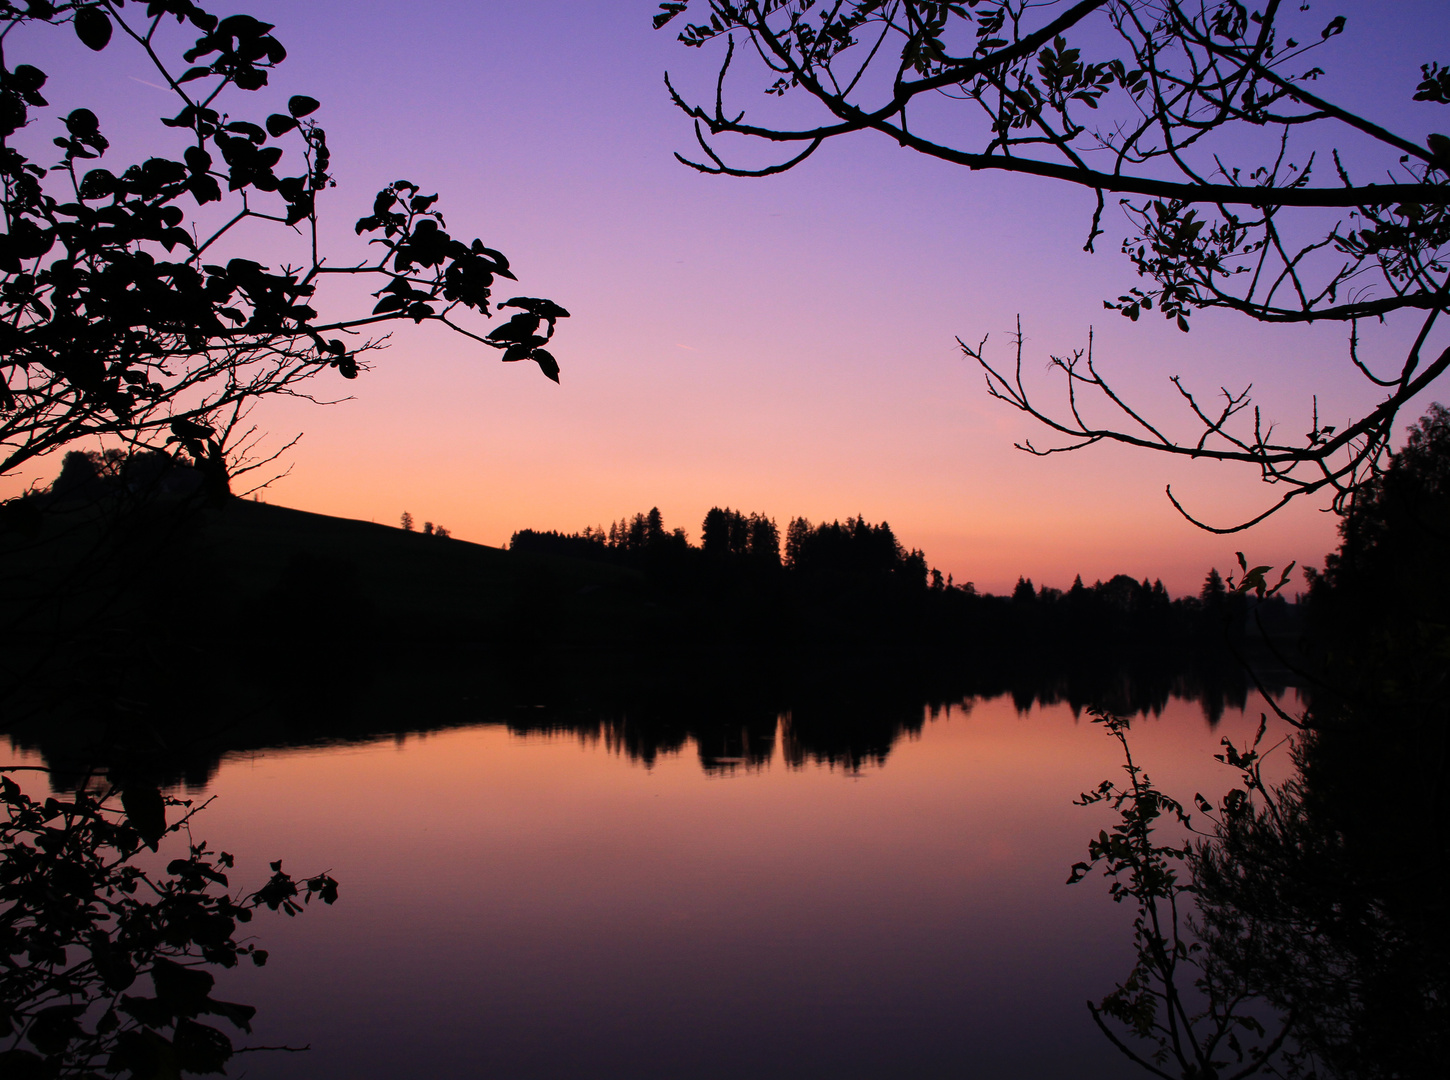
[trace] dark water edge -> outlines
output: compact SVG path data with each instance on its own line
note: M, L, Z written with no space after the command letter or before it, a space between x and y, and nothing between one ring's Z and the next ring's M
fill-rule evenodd
M693 744L706 771L725 771L770 760L783 724L786 764L823 763L851 769L885 762L897 740L918 734L928 717L975 699L1009 695L1018 711L1066 703L1076 715L1096 706L1130 717L1160 715L1172 698L1197 702L1210 727L1228 710L1242 710L1255 688L1279 697L1299 682L1262 649L1254 673L1232 657L1136 656L1078 666L998 657L994 662L945 664L881 649L809 661L750 653L647 655L622 651L569 651L526 659L482 645L396 642L371 646L366 660L333 672L299 663L230 676L211 688L194 682L179 696L170 687L164 709L142 703L68 703L59 717L45 699L14 694L0 729L14 748L38 753L62 787L97 771L143 777L148 783L203 789L227 755L285 748L343 745L480 724L499 724L522 733L569 733L606 740L632 760L646 765Z

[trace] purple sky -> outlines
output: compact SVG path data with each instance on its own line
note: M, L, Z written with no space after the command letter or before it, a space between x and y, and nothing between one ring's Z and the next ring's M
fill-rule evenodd
M237 111L260 117L297 92L320 98L339 185L322 206L338 262L362 255L351 227L380 185L404 177L438 193L451 230L503 249L515 263L521 294L553 297L573 312L556 338L562 385L442 333L404 328L357 383L327 378L318 392L355 397L335 407L272 403L256 415L278 440L306 431L268 500L322 512L395 523L402 511L446 525L460 538L499 545L518 527L579 529L654 506L696 538L704 511L717 503L777 517L884 519L942 570L997 592L1023 574L1057 587L1122 572L1161 577L1173 592L1194 591L1211 564L1227 570L1239 548L1259 562L1317 564L1333 542L1333 518L1305 505L1238 537L1212 537L1181 521L1162 494L1169 481L1201 515L1225 523L1261 510L1275 495L1244 469L1170 461L1108 447L1039 460L1012 449L1013 440L1043 435L1025 418L987 397L981 376L953 342L988 335L999 360L1020 312L1031 372L1097 333L1097 357L1146 410L1179 420L1168 376L1181 373L1203 393L1253 380L1267 414L1307 432L1311 393L1331 424L1371 399L1344 376L1345 340L1336 328L1264 330L1227 317L1199 316L1187 337L1155 317L1133 325L1101 305L1137 282L1117 248L1127 222L1110 210L1097 255L1083 254L1090 196L1046 181L979 175L913 155L870 133L828 146L795 172L759 181L700 176L672 160L693 139L662 88L667 67L688 87L706 87L718 61L649 28L654 2L432 2L422 5L251 0L242 9L273 22L291 55L269 88ZM1450 60L1450 4L1406 1L1315 5L1314 20L1345 12L1350 28L1318 60L1354 104L1413 138L1450 127L1444 107L1410 104L1421 63ZM157 115L171 107L130 52L113 47L94 63L65 34L53 42L7 43L9 63L31 59L52 73L51 103L95 108L118 149L154 147ZM738 103L754 108L758 94L742 81Z

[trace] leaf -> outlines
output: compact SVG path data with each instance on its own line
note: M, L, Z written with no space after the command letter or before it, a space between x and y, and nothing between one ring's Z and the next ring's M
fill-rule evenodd
M64 121L70 134L79 138L94 135L99 132L99 121L95 113L88 109L80 108L74 110L66 117Z
M202 439L210 437L215 434L215 429L209 426L203 425L183 418L174 420L170 424L170 428L173 434L182 439ZM242 260L232 260L237 263Z
M515 297L499 305L500 308L517 307L541 318L551 320L569 317L569 312L551 300L538 298L520 297Z
M530 314L514 315L505 325L497 328L487 335L488 340L499 343L508 342L525 342L534 337L539 327L540 318Z
M47 75L39 69L29 64L20 64L10 74L8 81L13 89L24 97L29 104L39 107L44 107L49 103L38 92L46 83Z
M238 88L245 90L255 90L267 84L267 74L265 70L255 67L239 69L232 79Z
M112 27L109 17L100 8L92 6L83 8L76 12L74 19L74 28L77 36L84 45L94 51L100 51L105 48L112 36Z
M224 130L243 135L255 144L260 145L266 140L266 134L260 126L244 121L234 121L225 125Z
M320 102L313 98L303 95L297 95L290 98L288 104L288 109L293 118L301 118L309 115L320 107Z
M157 957L152 967L151 976L158 1001L175 1016L193 1016L202 1011L207 1011L208 997L215 981L211 973L199 967L190 967Z
M95 968L107 987L114 991L123 991L133 983L136 977L135 968L124 953L116 950L104 934L98 933L90 942L91 956Z
M560 368L554 357L546 349L538 348L533 351L532 357L537 363L545 376L556 383L560 383Z
M192 1021L183 1021L176 1026L174 1043L180 1067L187 1072L202 1074L224 1072L224 1066L235 1051L230 1040L224 1033L212 1027Z
M1435 164L1443 170L1450 171L1450 137L1440 133L1432 133L1426 136L1426 143L1436 160Z
M660 5L660 12L653 16L653 28L659 30L688 8L688 2L679 2L679 0L673 0L673 2L665 2Z
M195 122L198 111L195 106L188 105L174 118L162 118L161 123L166 126L175 128L192 126Z
M257 1011L255 1007L243 1004L222 1001L210 1000L207 1005L207 1012L223 1017L231 1022L236 1027L249 1033L251 1029L250 1024Z
M88 172L82 180L79 190L80 198L85 199L99 199L111 194L116 190L116 177L106 169L97 168Z
M167 829L164 802L158 788L146 785L127 786L122 792L121 801L128 822L149 846L154 850ZM172 428L175 433L178 424L186 421L172 422Z
M41 1010L30 1023L26 1036L36 1049L47 1055L60 1055L72 1041L84 1034L76 1018L86 1009L86 1004L52 1006Z
M156 1031L131 1029L120 1032L116 1042L116 1047L107 1062L107 1071L118 1076L122 1070L129 1070L134 1077L178 1077L179 1073L171 1043ZM131 1014L127 1004L137 1004L136 1000L123 998L122 1010ZM161 1026L167 1021L163 1017L152 1026Z

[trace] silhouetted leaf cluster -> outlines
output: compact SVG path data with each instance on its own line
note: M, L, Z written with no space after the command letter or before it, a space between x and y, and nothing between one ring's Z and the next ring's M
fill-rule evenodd
M120 40L140 47L181 107L160 122L189 141L178 159L157 155L124 167L93 167L111 148L96 112L79 106L62 117L48 114L48 74L29 64L0 68L0 205L6 220L0 257L0 474L85 436L107 435L138 443L180 442L195 459L225 456L214 414L262 395L299 392L298 384L328 369L353 379L378 341L356 337L361 329L401 319L440 322L502 353L504 361L531 359L556 383L559 364L544 346L567 311L550 301L522 296L494 305L495 279L514 279L506 256L475 239L465 243L446 232L436 198L403 179L382 190L356 232L372 235L373 259L331 266L317 247L317 199L334 184L326 133L313 118L320 102L303 94L290 97L286 111L253 123L224 106L225 94L260 90L287 54L269 24L240 13L221 19L188 0L78 2L63 4L0 4L0 30L10 42L69 24L85 49L99 52ZM311 241L308 265L272 267L238 250L243 222L304 231ZM382 280L372 312L331 318L320 315L319 287L329 274ZM59 164L36 161L16 144L21 133L54 129ZM170 18L201 33L177 64L165 56L163 23ZM487 335L471 331L455 320L465 311L488 317L504 306L524 311Z
M228 892L233 857L192 839L189 826L198 809L142 781L86 783L71 794L33 799L9 776L0 777L0 945L0 1072L17 1079L130 1075L138 1078L220 1073L235 1053L232 1037L216 1021L250 1034L254 1007L215 999L212 967L230 968L243 959L261 967L268 956L243 929L259 906L294 915L315 897L330 905L337 899L337 882L324 873L298 883L275 862L267 885L250 894ZM184 841L185 854L168 860L162 871L139 857L174 836Z

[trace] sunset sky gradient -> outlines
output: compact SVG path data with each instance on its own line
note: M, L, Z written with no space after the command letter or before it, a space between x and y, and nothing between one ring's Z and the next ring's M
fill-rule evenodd
M1155 316L1133 325L1101 304L1137 282L1117 246L1128 225L1111 207L1097 255L1084 254L1091 194L1042 180L980 175L914 155L873 134L838 141L789 174L756 181L700 176L671 157L693 144L688 122L668 102L661 77L668 68L688 89L707 89L718 61L649 28L654 2L579 0L398 3L249 0L239 8L274 23L290 55L268 89L235 108L251 119L304 92L320 99L339 186L322 204L329 245L339 263L363 256L351 227L383 184L404 177L438 193L451 231L504 250L514 262L521 294L552 297L573 312L556 337L562 385L450 334L405 326L356 383L325 375L317 393L354 399L325 409L305 402L269 402L255 416L278 442L305 431L267 500L335 515L395 523L404 509L476 542L501 546L516 528L577 530L655 506L694 538L712 504L788 517L883 519L945 572L993 592L1009 589L1020 573L1058 587L1121 573L1161 578L1173 593L1196 591L1210 565L1228 569L1238 548L1258 562L1318 564L1334 541L1334 520L1319 504L1297 507L1240 536L1211 536L1182 521L1162 494L1169 482L1199 516L1224 524L1256 513L1275 497L1248 469L1174 461L1106 446L1043 460L1013 450L1013 441L1043 436L1028 419L986 396L981 375L953 340L988 340L1000 360L1020 313L1030 373L1096 334L1096 356L1144 409L1174 423L1183 418L1167 378L1179 373L1204 394L1253 381L1267 415L1307 432L1312 393L1331 424L1372 399L1346 376L1346 344L1338 327L1267 329L1225 316L1200 315L1186 337ZM1444 107L1410 103L1422 62L1450 60L1450 6L1435 0L1314 5L1319 19L1344 12L1350 27L1317 61L1365 112L1414 137L1450 128ZM54 42L7 42L7 62L33 61L53 74L46 92L57 109L83 104L97 111L121 162L155 142L155 116L175 112L134 49L112 48L83 72L65 70L86 57L71 38L53 33ZM738 106L756 107L754 87L741 83Z

